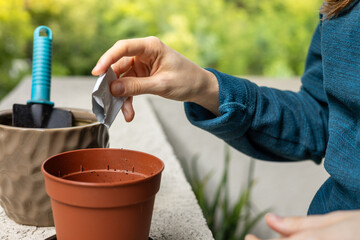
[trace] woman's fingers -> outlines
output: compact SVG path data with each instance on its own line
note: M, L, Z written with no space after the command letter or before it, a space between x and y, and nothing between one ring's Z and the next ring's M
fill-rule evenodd
M112 95L117 96L134 96L142 94L158 94L162 91L161 86L162 86L159 82L157 77L133 77L129 76L129 77L126 76L112 82L110 87Z
M273 214L266 214L266 223L274 230L283 236L272 240L307 240L311 239L324 240L336 240L340 239L345 240L359 239L356 237L360 236L360 230L359 226L360 218L360 211L351 210L353 211L339 211L323 215L318 215L303 217L280 217ZM248 235L244 240L260 240L252 235Z
M92 75L98 75L103 73L113 64L123 57L128 56L134 56L139 55L145 53L148 49L153 50L153 45L160 43L159 39L155 37L148 37L146 38L131 39L125 40L120 40L115 43L109 50L104 53L92 71Z
M332 213L334 214L320 215L316 215L304 217L280 217L276 215L272 214L267 214L265 218L268 225L275 231L285 236L289 236L295 233L302 231L319 228L332 224L341 220L344 217L340 214Z
M249 234L245 236L245 240L261 240L255 236L251 234Z
M127 122L131 122L134 118L135 114L134 109L132 104L133 98L134 97L128 97L126 101L124 103L122 107L122 112L126 121Z
M111 93L112 95L121 97L126 96L133 96L146 93L154 93L150 90L154 88L155 83L151 77L139 77L135 71L134 67L132 66L124 72L122 76L121 75L118 79L111 83L110 88ZM123 70L127 69L124 66Z
M111 65L112 68L118 78L122 76L121 75L126 73L132 67L134 62L134 58L132 57L123 57L115 63Z
M287 237L277 238L272 240L316 240L351 240L360 239L356 236L358 236L358 231L354 228L349 228L343 227L339 224L335 224L333 225L327 226L320 228L312 229L298 232Z

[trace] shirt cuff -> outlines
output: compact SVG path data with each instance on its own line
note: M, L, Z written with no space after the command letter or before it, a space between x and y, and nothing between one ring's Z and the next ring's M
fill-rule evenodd
M239 78L219 72L213 69L206 69L214 74L217 78L219 85L219 111L221 115L217 117L208 110L197 104L190 102L186 102L184 105L186 115L189 121L194 125L202 129L212 133L226 141L230 141L234 136L238 137L243 135L249 127L251 122L251 113L253 110L253 103L249 102L249 99L255 99L250 97L252 91L247 86L248 80Z

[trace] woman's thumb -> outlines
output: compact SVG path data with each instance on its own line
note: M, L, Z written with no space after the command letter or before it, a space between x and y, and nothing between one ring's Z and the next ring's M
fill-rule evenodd
M112 82L110 87L112 95L117 96L133 96L150 93L154 93L154 90L156 86L153 77L123 77L113 82Z

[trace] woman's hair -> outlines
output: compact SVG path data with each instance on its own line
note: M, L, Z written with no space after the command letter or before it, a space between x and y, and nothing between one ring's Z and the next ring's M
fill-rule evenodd
M324 16L324 19L329 19L333 17L335 17L351 3L355 0L324 0L324 3L320 11Z

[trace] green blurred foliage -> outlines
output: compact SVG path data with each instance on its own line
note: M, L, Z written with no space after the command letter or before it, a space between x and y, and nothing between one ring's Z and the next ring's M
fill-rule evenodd
M164 42L202 67L212 67L229 74L240 75L290 76L302 74L307 49L318 20L318 11L322 0L259 0L255 1L235 0L174 0L170 1L160 0L43 0L0 0L0 99L22 76L24 71L16 71L11 75L14 59L31 59L32 49L32 32L39 25L47 25L52 29L54 37L53 42L53 75L88 75L100 56L118 40L153 35L157 36Z
M255 182L254 176L255 164L255 159L251 159L248 172L247 185L242 190L234 204L230 199L229 178L229 166L231 158L230 153L230 148L227 144L225 147L225 163L221 178L218 184L209 186L209 181L214 172L212 171L208 173L202 178L198 177L200 176L198 166L198 157L196 156L191 160L191 164L187 164L187 161L182 161L182 164L186 177L190 184L201 208L209 228L213 234L215 240L243 240L245 237L265 215L271 208L254 214L251 196ZM210 187L216 189L214 196L207 196L206 189Z
M17 74L17 76L11 76L11 70L13 63L13 59L24 58L27 54L24 52L26 48L27 43L31 37L32 27L30 23L30 15L23 10L23 1L19 0L12 0L8 1L4 0L0 0L0 99L16 84L21 76L21 74Z

